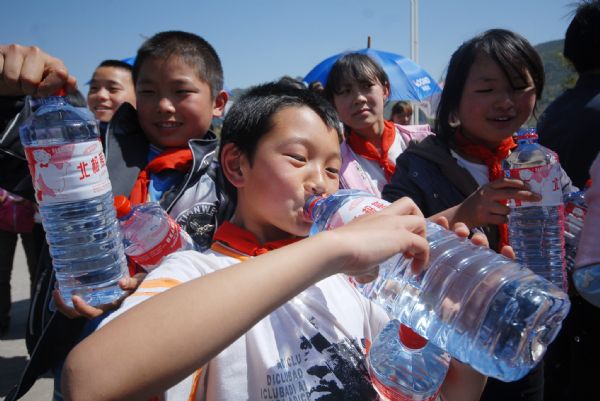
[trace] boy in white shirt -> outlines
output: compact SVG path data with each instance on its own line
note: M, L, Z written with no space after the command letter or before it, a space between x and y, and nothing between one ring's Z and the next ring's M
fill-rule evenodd
M370 382L364 358L367 348L388 319L379 307L362 297L343 274L374 274L373 267L398 251L415 255L414 269L422 268L428 255L423 216L409 199L400 200L380 214L361 219L342 228L299 241L308 234L311 223L304 217L303 206L311 195L336 192L339 182L340 155L338 121L334 110L316 94L282 84L267 84L250 89L230 110L223 125L220 160L225 177L237 195L237 207L232 219L217 230L211 250L204 253L184 252L173 254L154 270L107 324L79 345L66 362L63 385L67 399L146 399L168 389L160 398L167 400L306 400L324 398L331 400L379 400ZM448 400L477 400L486 379L466 366L453 364L441 394ZM118 340L120 335L140 339L127 345ZM122 313L140 303L132 312Z

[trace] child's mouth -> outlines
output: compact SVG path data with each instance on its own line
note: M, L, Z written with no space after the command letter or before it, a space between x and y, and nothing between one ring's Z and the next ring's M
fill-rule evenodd
M169 129L181 127L182 123L176 122L161 122L155 124L156 127L162 129Z

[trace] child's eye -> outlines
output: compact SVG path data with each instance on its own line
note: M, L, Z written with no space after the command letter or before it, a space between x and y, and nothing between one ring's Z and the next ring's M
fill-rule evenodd
M287 156L297 161L301 162L305 162L307 161L305 157L301 155L297 154L288 154L285 156Z
M517 92L525 92L534 88L532 87L534 86L528 85L524 86L515 87L514 90Z
M326 167L326 171L328 171L330 173L337 175L339 174L339 169L337 168L332 167L328 167L327 169Z
M491 88L481 88L483 89L478 89L474 92L479 93L488 93L493 91L493 89Z

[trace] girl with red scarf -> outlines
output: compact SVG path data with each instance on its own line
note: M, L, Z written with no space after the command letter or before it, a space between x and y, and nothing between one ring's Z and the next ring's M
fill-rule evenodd
M435 135L411 147L398 158L396 171L389 184L383 189L383 197L389 201L405 196L410 196L426 215L444 214L452 221L463 221L472 229L478 227L488 236L490 247L498 249L507 242L506 221L510 210L505 201L510 198L539 202L539 196L531 192L526 184L519 180L503 178L500 163L516 145L512 136L530 117L543 90L544 72L540 57L527 40L510 31L493 29L473 38L459 47L451 58L443 91L437 113ZM543 400L543 363L522 379L511 383L489 380L481 400ZM564 174L563 192L571 190L570 180Z
M340 183L342 187L364 190L380 197L383 186L388 183L394 172L396 159L407 147L411 140L420 140L432 133L428 125L416 126L401 126L384 119L384 107L390 93L390 84L388 76L382 68L367 55L351 53L340 58L334 65L330 71L324 93L337 110L338 114L348 133L346 140L341 146L343 163L340 172Z

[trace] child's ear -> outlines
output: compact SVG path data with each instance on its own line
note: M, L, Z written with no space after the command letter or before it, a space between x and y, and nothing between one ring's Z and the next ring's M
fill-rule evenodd
M389 98L391 90L390 88L390 84L388 82L388 84L383 86L384 92L383 90L384 97L384 101L387 102Z
M223 173L228 181L236 188L241 188L244 184L244 179L242 165L245 161L245 156L234 143L226 143L221 150L221 165Z
M225 90L221 90L217 95L214 101L213 112L213 117L219 117L223 116L226 104L228 100L228 95L226 91Z

